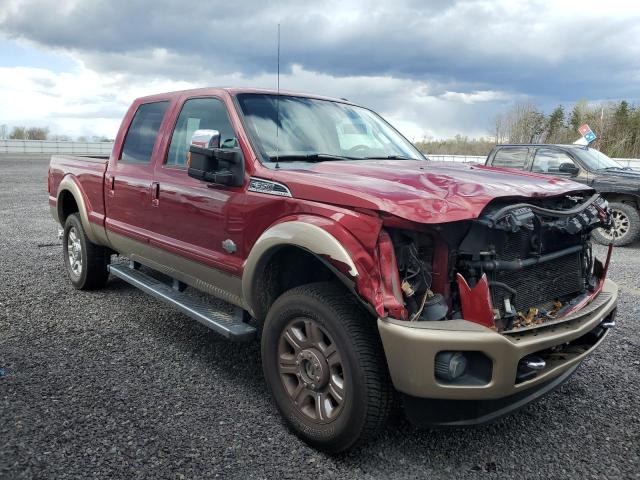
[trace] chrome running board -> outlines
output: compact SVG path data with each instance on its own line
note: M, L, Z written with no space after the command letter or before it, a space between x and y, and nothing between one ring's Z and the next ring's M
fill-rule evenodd
M252 339L255 335L256 329L243 321L243 311L237 307L234 315L211 307L200 300L188 294L181 292L179 288L174 288L140 271L125 264L112 264L107 267L111 274L117 277L160 300L174 307L186 315L198 321L209 328L231 340L238 341L244 341Z

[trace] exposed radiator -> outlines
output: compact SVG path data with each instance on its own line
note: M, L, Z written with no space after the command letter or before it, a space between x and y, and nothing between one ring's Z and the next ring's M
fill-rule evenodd
M551 308L554 300L567 295L576 294L582 291L584 287L584 281L582 277L581 258L581 251L551 261L514 271L499 271L494 273L491 281L505 284L516 291L515 306L516 311L526 313L530 307ZM510 292L500 286L492 285L491 290L494 308L498 308L502 317L504 314L504 299L511 296Z

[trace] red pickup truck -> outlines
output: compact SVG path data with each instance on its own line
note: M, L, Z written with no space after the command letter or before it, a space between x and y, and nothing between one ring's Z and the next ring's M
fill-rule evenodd
M592 253L590 231L609 224L608 205L589 187L563 179L482 166L450 165L431 162L375 112L344 100L264 90L207 88L138 98L126 113L109 159L53 156L47 180L52 217L62 226L64 260L69 279L78 290L104 287L111 274L166 302L233 341L260 337L265 383L288 426L311 445L332 452L343 451L379 432L399 398L409 419L419 425L464 425L491 421L541 396L567 379L614 325L618 287L605 278L610 256L600 261ZM202 292L223 300L230 308L213 308Z

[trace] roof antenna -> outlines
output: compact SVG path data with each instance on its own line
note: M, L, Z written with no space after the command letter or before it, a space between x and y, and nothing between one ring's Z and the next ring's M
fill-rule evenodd
M280 168L278 161L279 161L279 125L280 121L279 112L280 82L280 23L278 23L277 28L277 86L276 109L276 163L275 168L278 169Z

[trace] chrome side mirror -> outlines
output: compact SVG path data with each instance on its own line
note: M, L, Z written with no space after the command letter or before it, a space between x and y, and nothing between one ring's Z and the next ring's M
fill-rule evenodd
M192 135L190 145L202 148L220 148L220 132L216 130L206 129L201 129L195 131Z
M192 136L187 157L188 176L211 183L229 186L243 186L245 173L244 166L244 157L240 148L220 148L220 133L216 130L201 129L194 132Z

